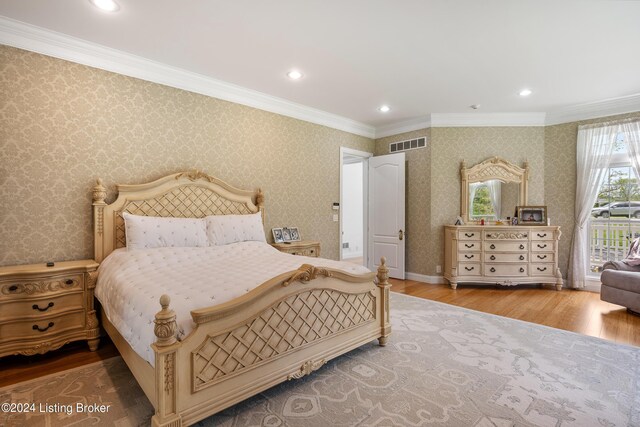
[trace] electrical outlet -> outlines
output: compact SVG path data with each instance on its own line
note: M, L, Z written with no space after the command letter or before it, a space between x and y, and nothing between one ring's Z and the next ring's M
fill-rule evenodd
M339 215L337 214L333 214L332 219L334 222L338 222L339 220Z
M436 268L436 273L442 273L442 267L441 265L437 265Z

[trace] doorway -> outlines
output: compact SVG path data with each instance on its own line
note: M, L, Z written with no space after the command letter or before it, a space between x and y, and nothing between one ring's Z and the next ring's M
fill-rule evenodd
M340 220L340 260L351 262L361 265L366 265L368 244L367 231L368 207L368 159L374 154L341 147L340 152Z

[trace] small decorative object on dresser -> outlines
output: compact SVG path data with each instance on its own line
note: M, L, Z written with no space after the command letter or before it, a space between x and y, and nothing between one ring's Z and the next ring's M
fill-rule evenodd
M320 257L320 243L317 241L298 241L300 242L284 243L275 243L271 245L280 251L288 253L295 255L298 255L314 257Z
M94 307L94 289L96 281L98 264L92 260L58 262L52 267L48 267L44 264L0 267L0 356L15 354L29 355L40 354L56 349L72 341L87 340L91 351L96 351L99 341L98 321Z
M274 243L280 243L284 242L283 235L283 229L281 228L272 228L272 232L274 240Z
M517 206L517 216L519 224L524 225L539 225L544 226L549 225L547 222L547 206Z
M289 227L290 237L292 238L289 240L294 241L301 241L301 240L300 234L297 227Z

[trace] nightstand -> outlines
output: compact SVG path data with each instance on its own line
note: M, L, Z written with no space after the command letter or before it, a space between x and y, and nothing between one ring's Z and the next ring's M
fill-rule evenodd
M92 260L57 262L52 268L42 264L5 267L0 267L0 356L15 354L29 355L40 354L56 349L72 341L87 340L91 351L96 351L99 341L99 332L98 321L94 307L94 293L98 264Z
M298 242L282 243L273 243L272 246L282 252L289 253L295 255L299 255L313 257L320 257L320 242L316 241L296 241Z

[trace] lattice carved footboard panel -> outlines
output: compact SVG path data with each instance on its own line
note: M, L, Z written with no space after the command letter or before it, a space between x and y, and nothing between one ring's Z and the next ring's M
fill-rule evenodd
M251 214L252 212L245 203L230 200L207 188L193 185L194 186L181 186L153 199L131 201L124 206L123 210L115 214L115 248L126 247L125 223L121 212L128 212L134 215L165 217L196 218L201 218L211 215L242 214Z
M209 336L192 354L193 369L192 378L193 390L198 391L229 377L240 373L306 345L371 321L375 320L375 291L358 294L349 294L327 289L316 289L291 296L277 303L252 320L230 331L213 337Z

